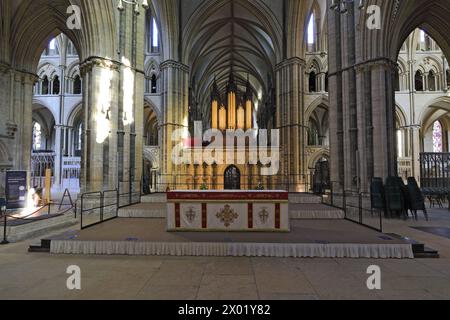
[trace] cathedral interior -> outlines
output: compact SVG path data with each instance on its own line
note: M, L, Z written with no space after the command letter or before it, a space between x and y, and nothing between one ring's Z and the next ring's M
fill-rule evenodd
M169 189L265 189L309 192L326 189L367 192L372 178L393 176L421 178L421 154L449 153L449 46L446 20L434 18L444 16L448 10L444 1L414 1L414 5L398 0L382 7L380 30L363 28L369 14L356 4L345 9L333 8L334 1L301 1L228 0L216 1L151 1L144 6L116 8L115 1L22 1L4 0L1 7L0 142L1 193L5 190L4 177L6 170L24 170L28 172L30 187L43 187L46 168L52 171L52 192L59 193L68 188L73 193L113 189L145 193L164 192ZM280 169L272 176L261 176L262 163L234 166L200 163L178 166L172 164L173 132L181 128L193 136L195 122L200 122L205 130L250 129L280 130ZM68 28L65 8L76 4L80 11L80 28ZM247 145L245 153L254 153ZM367 6L377 1L365 1Z
M373 298L450 298L450 229L450 0L0 0L0 242L0 299L13 297L100 298L225 298L236 299ZM86 292L65 291L65 264L77 263L88 272ZM373 261L383 268L383 291L373 291L366 279ZM138 261L131 256L153 256Z

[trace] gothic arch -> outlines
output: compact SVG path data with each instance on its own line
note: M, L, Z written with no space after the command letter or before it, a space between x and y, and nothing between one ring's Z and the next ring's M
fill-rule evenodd
M309 12L308 7L309 9L308 1L288 1L287 14L287 28L289 31L287 38L287 45L285 50L286 58L301 57L305 57L305 39L304 35L306 30L308 13Z
M425 73L428 72L432 71L436 73L440 73L443 72L442 65L442 61L439 61L434 58L436 57L429 56L425 56L427 57L423 57L421 61L420 59L420 65L422 69Z
M74 127L78 121L83 119L83 103L79 103L73 108L71 112L67 117L66 122L69 127Z
M366 6L373 5L381 6L381 13L382 29L373 31L368 28L361 28L362 32L360 37L362 44L364 60L368 61L386 57L392 61L396 61L400 50L403 44L408 37L415 29L419 27L429 34L437 43L441 48L446 56L450 58L450 40L446 35L450 34L450 21L448 18L450 11L447 0L443 0L389 1L385 1L369 0ZM365 26L369 14L363 10L359 22L360 26Z
M55 120L56 118L56 116L54 111L45 101L45 99L33 98L32 103L33 106L37 105L49 110L49 111L52 115Z
M432 123L442 117L450 113L450 97L444 96L434 100L427 105L423 110L423 111L419 117L421 126L423 131L426 131Z
M146 64L145 69L145 74L146 76L150 76L154 74L157 75L158 78L160 74L160 69L159 64L155 59L151 58Z
M42 79L45 75L46 76L51 80L56 73L57 66L50 62L46 62L38 66L37 73L38 77Z
M324 72L324 67L321 60L314 56L308 60L307 66L308 66L306 70L307 70L308 73L314 69L315 69L315 72L318 73Z
M163 118L162 111L153 103L152 103L150 99L146 98L144 98L144 109L149 108L156 116L158 123L161 124L163 123ZM146 122L149 119L145 119Z
M407 62L405 61L404 60L402 57L398 57L398 59L397 60L400 74L402 73L406 73L408 70L407 66Z
M314 0L309 11L306 17L305 23L304 30L308 30L309 25L311 17L314 16L314 32L315 30L314 39L313 49L314 50L310 51L308 47L308 32L304 32L304 36L303 43L304 41L305 52L315 52L321 51L322 47L321 46L322 42L323 26L323 21L326 20L322 18L322 14L321 9L317 1L318 0Z
M151 58L146 64L144 74L145 72L145 93L159 93L161 90L161 85L160 81L161 79L160 68L158 63L155 59ZM152 92L152 85L153 77L155 78L156 82L156 92Z
M18 69L34 73L37 68L41 55L50 40L62 32L70 39L82 59L86 59L92 56L98 56L114 58L116 53L116 34L115 3L107 0L88 1L84 0L55 0L51 1L23 1L19 5L8 8L13 18L11 30L11 65ZM82 17L81 30L72 30L67 27L68 16L66 12L69 5L79 5ZM101 40L97 35L102 34Z
M169 60L179 60L178 54L179 52L179 46L178 42L179 36L179 28L178 13L177 9L178 5L176 0L151 0L151 4L152 12L155 16L160 32L160 53L164 61Z
M46 136L49 137L51 136L54 130L54 127L56 123L56 118L51 109L46 106L42 104L35 103L33 104L33 108L32 119L33 123L38 122L41 126Z
M320 106L324 107L327 110L329 110L329 101L327 96L325 95L321 95L312 102L307 108L305 112L305 119L309 119L312 115L315 110Z
M330 154L329 150L324 148L317 151L309 157L308 164L308 168L313 169L314 169L318 161L324 158L330 159Z
M72 78L76 76L76 75L80 75L79 65L79 61L77 60L76 60L71 63L71 64L67 66L67 76Z
M397 124L397 129L400 128L406 128L409 122L404 110L399 104L396 104L396 108L395 112Z

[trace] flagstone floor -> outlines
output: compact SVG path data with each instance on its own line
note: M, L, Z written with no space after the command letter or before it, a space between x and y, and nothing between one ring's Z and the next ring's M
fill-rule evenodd
M394 232L423 241L429 246L439 250L441 254L441 259L390 260L312 259L239 258L146 257L135 257L53 256L46 254L27 254L28 245L37 241L32 240L0 247L0 299L190 299L206 300L213 299L405 299L450 299L450 239L418 230L410 227L450 227L450 213L446 210L432 210L431 221L385 221L385 232ZM66 286L68 275L66 271L71 264L81 267L81 291L69 291ZM381 290L369 291L366 284L368 277L367 268L372 265L378 265L381 270Z

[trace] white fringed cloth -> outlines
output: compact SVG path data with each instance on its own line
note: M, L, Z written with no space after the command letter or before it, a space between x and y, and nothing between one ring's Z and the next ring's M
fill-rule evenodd
M97 255L118 255L141 256L190 256L231 257L267 257L290 258L341 258L410 259L414 258L411 244L278 244L248 243L188 243L120 241L94 241L52 240L51 245L51 254Z

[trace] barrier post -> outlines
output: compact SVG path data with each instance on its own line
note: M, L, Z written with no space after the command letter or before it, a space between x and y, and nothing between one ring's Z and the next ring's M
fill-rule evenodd
M2 245L6 245L10 243L7 241L7 237L6 233L7 229L7 216L5 211L4 218L4 225L3 236L3 240L0 244ZM3 212L1 206L0 209L0 213L2 213Z

